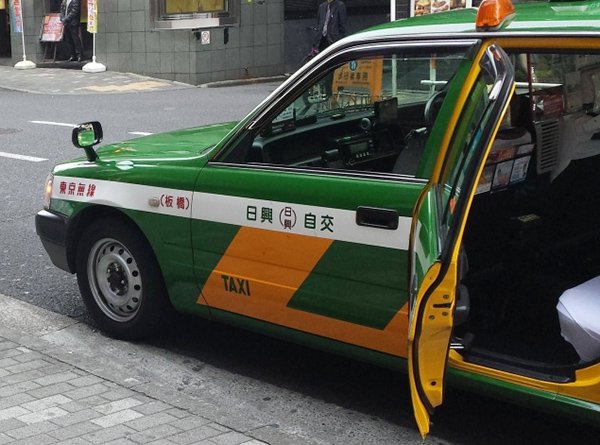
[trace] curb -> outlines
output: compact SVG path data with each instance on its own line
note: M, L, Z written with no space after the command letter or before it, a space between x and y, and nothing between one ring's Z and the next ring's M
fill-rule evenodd
M198 85L199 88L216 88L234 86L248 85L253 84L273 82L280 82L286 80L288 76L282 75L277 76L263 77L250 78L246 79L239 79L219 81L211 82Z

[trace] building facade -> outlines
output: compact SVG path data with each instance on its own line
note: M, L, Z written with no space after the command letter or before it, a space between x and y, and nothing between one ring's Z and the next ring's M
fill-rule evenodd
M295 70L309 50L313 39L318 5L322 0L95 0L97 13L96 56L111 71L130 72L194 84L233 79L251 78L278 75ZM39 64L48 61L48 54L53 54L53 44L40 42L40 30L45 17L59 11L60 0L20 0L27 58ZM347 29L349 33L389 20L390 0L346 0L348 15ZM15 64L22 56L21 35L10 31L10 14L6 13L12 0L4 0L0 5L4 7L4 22L0 22L0 39L4 35L5 57L10 57ZM92 39L86 28L87 12L83 13L81 26L85 49L85 58L91 59ZM410 16L411 0L396 0L397 18ZM60 59L61 51L59 42L58 53ZM81 0L85 7L88 0ZM6 45L6 39L10 39L10 45Z

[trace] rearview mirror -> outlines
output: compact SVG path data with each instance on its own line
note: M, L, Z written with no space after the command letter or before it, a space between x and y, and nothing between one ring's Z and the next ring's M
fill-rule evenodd
M93 147L101 142L103 137L103 131L100 122L94 121L80 124L73 129L72 136L72 143L79 148L83 148L89 161L92 162L96 160L98 156L93 149Z

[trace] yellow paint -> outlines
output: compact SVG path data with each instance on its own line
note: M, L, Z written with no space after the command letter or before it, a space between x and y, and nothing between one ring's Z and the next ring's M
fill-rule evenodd
M204 304L203 296L209 306L305 332L394 355L406 356L407 306L403 307L383 330L363 326L287 307L290 300L314 268L333 241L328 239L270 231L247 227L242 227L205 283L197 303ZM251 292L250 296L232 293L225 288L222 275L248 280Z
M112 92L135 91L145 91L163 87L169 86L169 83L152 80L146 81L134 82L121 85L96 85L79 88L79 89L96 91L99 92Z

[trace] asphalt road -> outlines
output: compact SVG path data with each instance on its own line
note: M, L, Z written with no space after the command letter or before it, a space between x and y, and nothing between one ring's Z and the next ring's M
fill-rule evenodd
M181 322L159 338L140 344L122 344L98 335L61 337L55 340L92 352L120 366L123 373L135 371L169 391L190 394L205 402L207 412L240 425L268 427L280 433L273 435L272 443L368 444L421 443L412 416L407 377L398 373L228 327L182 317ZM134 137L134 133L150 133L238 119L274 89L275 85L262 84L219 89L190 89L132 94L52 96L0 91L0 152L34 157L42 160L0 157L0 293L79 320L85 326L91 323L80 300L75 278L55 268L50 262L35 233L34 216L40 208L43 182L52 165L79 154L70 143L70 124L91 120L100 120L105 130L105 142L111 142ZM448 390L445 404L436 413L427 444L522 444L597 443L599 430L524 408L456 390Z

